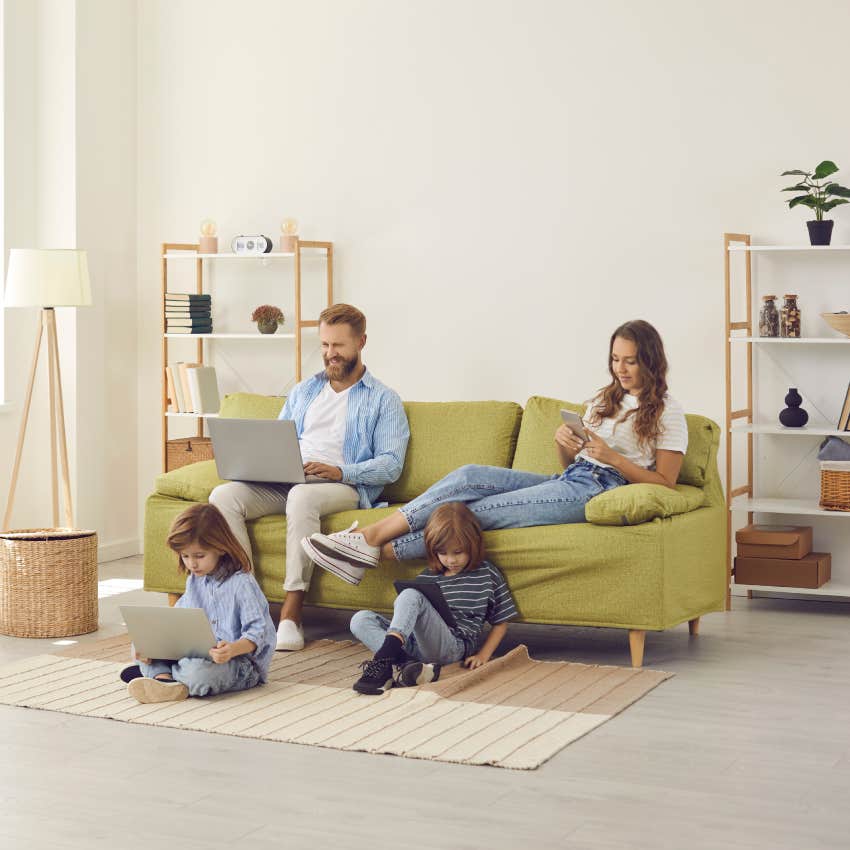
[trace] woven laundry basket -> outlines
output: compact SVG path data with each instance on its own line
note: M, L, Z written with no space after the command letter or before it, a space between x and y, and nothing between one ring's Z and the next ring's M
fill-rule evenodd
M28 529L0 532L0 633L11 636L37 638L77 635L96 631L98 627L97 571L97 535L94 531L64 528Z
M841 511L850 511L850 461L821 461L820 466L820 507L826 510Z

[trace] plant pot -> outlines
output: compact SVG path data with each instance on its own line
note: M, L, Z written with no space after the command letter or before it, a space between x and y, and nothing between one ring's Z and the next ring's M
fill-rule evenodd
M271 321L267 322L257 322L258 330L263 334L271 334L275 333L278 327L278 323L275 321Z
M829 245L831 241L831 237L834 224L833 220L815 220L806 222L809 234L810 242L811 246L822 246Z

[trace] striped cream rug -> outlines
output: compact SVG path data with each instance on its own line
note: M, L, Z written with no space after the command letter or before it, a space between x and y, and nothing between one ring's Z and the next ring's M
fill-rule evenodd
M0 667L0 703L145 724L261 739L442 761L533 770L565 746L607 721L671 675L660 671L531 660L524 645L473 671L451 664L436 683L416 688L395 688L378 697L361 696L350 689L359 663L370 656L359 643L322 640L309 643L302 653L276 653L267 685L247 691L173 703L141 705L128 697L117 673L129 660L127 636L76 646L64 653L36 656Z

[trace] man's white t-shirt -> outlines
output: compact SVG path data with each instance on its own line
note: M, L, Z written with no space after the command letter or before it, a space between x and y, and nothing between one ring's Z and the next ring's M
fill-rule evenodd
M659 433L655 446L641 447L634 429L634 415L629 416L625 422L619 421L628 410L636 409L640 403L638 397L627 392L623 399L619 413L612 417L604 419L596 426L590 419L595 400L589 404L583 417L584 425L602 438L611 448L636 465L646 469L655 469L655 452L659 449L685 453L688 445L688 433L683 407L667 393L664 398L664 406L659 423ZM575 456L600 466L609 466L598 462L581 451Z
M339 393L335 392L328 381L320 393L309 406L305 414L303 432L299 441L303 462L319 462L334 466L340 467L344 464L343 447L345 435L349 394L351 386Z

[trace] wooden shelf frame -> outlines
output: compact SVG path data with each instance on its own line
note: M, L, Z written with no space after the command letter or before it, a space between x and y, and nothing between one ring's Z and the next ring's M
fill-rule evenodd
M751 239L750 234L724 233L725 326L725 360L726 396L725 409L727 533L726 537L727 561L726 608L731 610L731 590L733 570L732 531L733 522L732 509L734 500L743 494L753 499L753 385L752 381L753 361L753 344L749 340L746 344L746 408L733 410L732 403L732 359L733 331L746 331L748 338L753 338L752 268L750 247ZM741 246L736 250L744 250L746 310L746 319L742 321L732 321L732 281L730 252L736 249L732 246ZM744 420L747 426L745 431L747 439L747 484L737 487L733 487L732 449L733 421ZM753 522L753 511L748 513L748 524Z
M178 338L186 340L194 337L196 344L196 361L203 364L205 360L205 339L245 338L241 335L215 334L166 334L165 297L168 287L168 264L170 260L195 261L195 294L204 294L204 260L218 255L199 254L199 243L162 243L160 255L161 273L161 297L160 301L161 333L161 467L166 472L169 419L179 419L183 417L168 414L168 395L165 368L168 364L169 340ZM294 334L281 335L282 338L294 339L294 367L296 383L302 379L302 334L304 330L318 327L318 319L304 319L302 315L302 277L301 272L302 250L308 250L307 256L323 255L326 263L326 306L333 305L333 243L328 241L304 240L298 239L292 256L294 260L294 291L295 303ZM204 437L204 415L184 414L183 418L192 416L197 419L197 437ZM248 257L248 259L261 259L271 256L291 256L287 254L276 253Z

